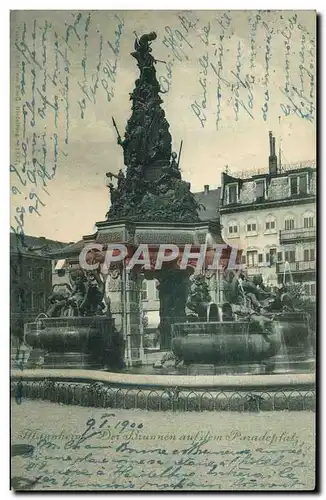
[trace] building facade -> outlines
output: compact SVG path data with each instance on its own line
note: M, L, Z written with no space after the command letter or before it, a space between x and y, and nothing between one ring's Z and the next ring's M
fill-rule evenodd
M305 284L306 295L315 296L316 292L316 170L312 166L293 169L280 169L277 164L277 158L275 152L275 139L270 132L270 146L269 167L266 173L254 175L248 178L239 178L222 172L222 187L220 213L223 239L232 246L236 246L242 249L242 262L249 274L262 274L265 281L272 286L279 284L290 279Z
M10 311L11 333L16 336L22 337L24 329L24 324L30 321L34 321L38 314L45 311L48 307L48 299L52 292L54 272L53 271L53 262L48 252L64 247L66 244L40 237L24 236L16 235L10 232Z

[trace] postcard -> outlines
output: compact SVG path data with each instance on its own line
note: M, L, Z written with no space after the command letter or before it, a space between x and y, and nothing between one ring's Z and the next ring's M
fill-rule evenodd
M11 480L12 491L312 491L316 488L315 401L316 339L316 184L316 11L298 11L212 11L12 10L10 24L10 192L11 198L10 239Z

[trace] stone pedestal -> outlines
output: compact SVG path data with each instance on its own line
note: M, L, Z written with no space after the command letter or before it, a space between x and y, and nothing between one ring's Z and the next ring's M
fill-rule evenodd
M106 283L106 297L107 301L110 305L111 314L115 321L116 328L122 333L125 341L125 350L124 359L127 367L133 366L141 364L144 358L143 341L143 334L141 320L141 284L142 278L140 274L132 271L127 271L125 267L121 265L119 268L109 270L109 272Z

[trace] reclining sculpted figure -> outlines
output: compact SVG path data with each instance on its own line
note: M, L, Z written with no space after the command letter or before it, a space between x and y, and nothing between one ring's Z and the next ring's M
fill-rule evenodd
M77 316L85 316L102 315L106 306L104 302L104 291L105 285L96 272L79 271L71 274L72 288L69 284L65 284L68 291L66 295L61 292L54 292L50 298L50 306L46 313L48 317Z

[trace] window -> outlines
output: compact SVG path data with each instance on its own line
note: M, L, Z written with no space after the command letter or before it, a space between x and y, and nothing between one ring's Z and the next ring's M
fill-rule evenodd
M256 251L247 251L247 266L249 267L253 267L257 266L258 262L258 252Z
M39 303L39 295L38 293L34 293L34 309L35 311L39 311L40 308Z
M244 255L242 255L241 260L242 264L245 264L246 262L246 256Z
M43 312L45 307L45 294L41 292L42 293L34 293L33 296L33 309L37 312Z
M278 262L282 262L282 252L278 252L277 255L277 260Z
M308 183L307 174L305 173L300 175L294 176L290 176L290 195L307 194L308 192Z
M239 237L238 230L238 223L235 221L231 221L228 226L228 235L231 237Z
M30 311L32 308L32 296L31 292L27 292L26 297L26 307L27 311Z
M30 268L28 268L27 273L27 277L30 281L32 278L32 269Z
M159 282L156 282L156 279L155 282L155 300L160 300L159 293L159 287L158 289Z
M260 180L257 180L256 183L256 198L257 200L261 200L264 199L265 195L265 183L264 179Z
M228 204L232 204L237 203L238 193L238 185L236 184L229 184L231 185L227 185L227 202Z
M17 291L18 297L18 307L19 311L25 311L26 309L26 294L24 289L20 289Z
M299 177L299 193L302 194L307 194L308 189L307 188L307 175L305 174L300 176Z
M285 230L293 230L295 226L294 222L294 218L289 218L285 220Z
M311 261L315 261L315 250L314 248L312 249L305 249L304 252L304 261L307 262Z
M45 277L45 272L44 268L41 268L40 271L40 280L41 280L43 281Z
M274 216L270 215L267 218L266 216L265 225L265 232L275 232L276 230L276 220Z
M312 216L305 216L304 219L304 227L305 229L309 228L314 227L314 217Z
M263 254L258 254L258 263L263 263Z
M271 222L266 222L266 231L268 231L274 229L275 229L275 221L272 220Z
M141 300L144 301L148 299L148 293L147 284L147 280L143 280L142 282L141 295Z
M286 262L295 262L295 251L293 250L289 251L285 251L285 253L284 258Z
M257 233L257 223L255 221L251 220L246 222L246 232L249 233Z
M291 177L290 180L290 193L291 195L295 195L298 194L298 190L297 177Z
M276 256L276 250L275 248L271 248L269 251L270 259L269 258L270 265L271 265L275 264Z

